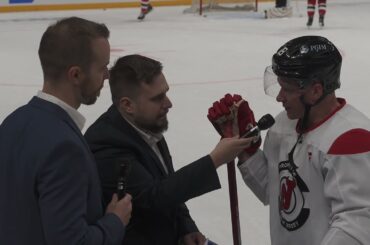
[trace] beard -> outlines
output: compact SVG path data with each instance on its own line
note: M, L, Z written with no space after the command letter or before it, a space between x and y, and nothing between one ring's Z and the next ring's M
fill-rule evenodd
M100 89L97 93L93 94L83 94L85 93L81 92L81 103L85 105L91 105L95 103L100 94Z
M87 78L81 83L80 94L80 98L81 104L87 105L91 105L95 103L96 102L98 97L99 97L102 86L97 90L96 89L93 93L91 90L91 80L89 77L85 77Z
M168 128L168 122L167 117L164 117L163 119L155 121L144 120L139 118L134 120L135 125L144 130L154 133L154 134L161 133L165 132Z

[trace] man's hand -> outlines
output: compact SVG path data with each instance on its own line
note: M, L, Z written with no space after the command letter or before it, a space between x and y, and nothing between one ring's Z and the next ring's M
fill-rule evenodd
M258 137L243 138L239 138L239 136L234 136L236 137L228 138L224 138L220 140L212 152L209 154L212 160L215 167L216 168L217 168L223 164L227 163L233 160L243 152L250 147L253 142L254 138L258 140Z
M204 245L204 244L206 241L206 239L202 233L198 232L193 232L188 234L183 237L182 242L183 245Z
M108 205L106 211L106 213L113 213L117 215L125 226L128 224L131 217L132 208L132 204L131 199L132 199L131 195L127 193L121 200L118 200L118 198L117 194L114 194L111 201Z
M241 96L236 94L232 95L227 93L223 98L218 101L214 102L212 107L209 108L207 117L218 132L222 137L231 137L244 134L256 125L253 111L251 110L247 101L243 100ZM245 149L246 152L252 154L256 152L259 147L261 143L260 137L259 139L249 147Z

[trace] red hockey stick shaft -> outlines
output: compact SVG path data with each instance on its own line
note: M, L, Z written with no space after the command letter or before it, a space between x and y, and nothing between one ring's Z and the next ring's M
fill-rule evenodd
M234 161L232 161L227 164L228 177L229 191L230 206L231 214L232 227L233 239L233 245L242 245L241 240L240 225L239 216L238 201L237 188L235 170L235 166Z

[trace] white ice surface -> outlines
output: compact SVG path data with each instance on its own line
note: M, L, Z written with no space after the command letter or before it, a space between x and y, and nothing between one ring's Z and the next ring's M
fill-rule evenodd
M260 13L213 13L203 17L193 14L183 14L184 6L172 7L158 7L142 22L136 21L139 9L125 9L16 13L0 13L0 122L17 107L26 103L42 86L42 75L37 54L38 45L42 34L49 24L62 17L77 16L106 23L111 31L111 64L120 56L137 53L157 59L163 63L165 75L170 85L169 96L174 105L169 114L170 128L165 135L170 146L176 170L206 154L212 150L219 138L206 117L207 111L213 101L220 98L227 92L241 94L250 104L258 118L266 113L277 114L282 108L274 99L265 95L263 91L262 78L265 67L271 63L271 56L283 43L295 37L305 35L321 35L326 37L338 47L343 55L342 78L342 88L336 93L370 117L369 97L370 57L370 0L334 0L328 1L325 29L318 28L317 15L312 29L306 29L305 1L292 1L294 18L264 20L262 10L273 5L270 3L260 4ZM222 185L222 189L188 201L192 216L203 233L221 245L232 245L232 239L226 166L222 166L218 171ZM268 208L263 206L243 183L237 171L240 220L243 244L258 245L270 244L269 231ZM87 127L111 104L107 82L96 104L88 107L82 106L79 110L87 117Z

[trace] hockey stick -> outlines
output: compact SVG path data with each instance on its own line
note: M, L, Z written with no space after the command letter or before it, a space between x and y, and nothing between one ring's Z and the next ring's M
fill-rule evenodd
M233 241L233 245L241 245L241 240L240 225L239 216L238 201L237 188L235 170L235 165L234 161L232 161L227 164L228 177L229 191L230 206L231 214L232 227Z

